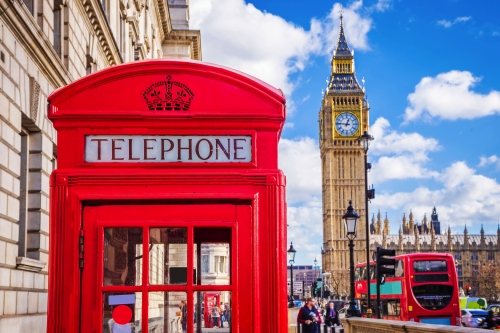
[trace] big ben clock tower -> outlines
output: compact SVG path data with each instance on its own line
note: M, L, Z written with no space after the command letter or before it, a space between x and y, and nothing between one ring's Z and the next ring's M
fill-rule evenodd
M348 201L352 198L353 206L360 216L357 225L357 236L355 240L354 257L355 262L366 262L366 245L365 194L364 153L363 146L356 140L364 131L368 132L368 113L369 107L365 96L365 92L356 79L355 72L354 53L349 47L345 36L341 13L340 20L340 29L338 41L331 63L331 74L326 92L323 97L321 109L319 113L320 133L320 148L322 165L323 225L323 255L322 259L323 271L331 274L332 282L336 289L342 288L341 292L348 289L347 283L349 275L349 256L348 243L342 218L348 208Z

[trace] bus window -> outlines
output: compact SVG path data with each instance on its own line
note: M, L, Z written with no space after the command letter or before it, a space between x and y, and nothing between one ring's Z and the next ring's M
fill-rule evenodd
M418 303L424 308L430 310L437 310L442 309L447 306L450 302L452 298L453 294L453 286L446 285L432 284L425 285L417 286L412 288L413 293Z
M355 281L359 281L362 280L362 268L364 271L363 267L358 267L357 269L356 267L355 274Z
M395 277L403 277L404 275L404 264L402 260L397 260L395 264Z
M370 278L371 280L376 279L376 265L370 265Z
M387 315L390 316L398 316L399 318L400 312L400 300L388 300L387 303Z
M447 264L445 260L428 260L426 261L420 260L418 261L414 261L413 266L415 272L446 272L448 271L447 266Z

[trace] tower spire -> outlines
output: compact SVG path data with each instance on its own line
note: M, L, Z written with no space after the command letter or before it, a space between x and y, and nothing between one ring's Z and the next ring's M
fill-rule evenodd
M343 12L342 5L340 11L339 9L340 17L340 23L339 36L336 49L335 48L334 54L334 58L350 58L354 57L348 45L347 40L345 36L343 24Z

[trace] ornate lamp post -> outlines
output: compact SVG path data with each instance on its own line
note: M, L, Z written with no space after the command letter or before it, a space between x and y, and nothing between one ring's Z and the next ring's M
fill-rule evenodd
M288 254L288 260L290 265L291 271L291 276L290 295L289 308L293 308L294 307L293 296L293 267L296 251L293 247L293 244L292 241L290 247L287 252Z
M360 317L361 315L360 311L357 307L354 299L355 297L354 265L354 253L353 255L354 243L353 241L356 237L356 226L359 216L354 210L352 206L352 200L349 201L349 206L346 213L343 215L344 223L345 221L346 236L349 240L350 260L350 297L349 308L347 311L347 317Z
M368 169L372 167L367 163L367 154L369 147L370 143L374 138L365 131L357 140L362 143L364 151L365 177L365 209L366 231L366 260L367 264L366 269L367 291L367 313L371 312L371 302L370 283L371 279L370 268L370 235L368 203L369 200L374 198L374 190L368 191L368 181L367 177Z

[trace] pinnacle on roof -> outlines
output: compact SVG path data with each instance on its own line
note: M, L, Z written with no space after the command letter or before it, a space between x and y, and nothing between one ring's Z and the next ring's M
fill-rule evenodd
M335 50L334 51L334 57L337 58L352 58L353 56L352 52L349 47L344 33L343 23L342 8L340 11L340 25L339 36L337 46Z

